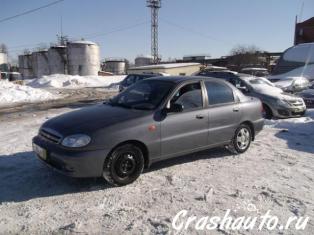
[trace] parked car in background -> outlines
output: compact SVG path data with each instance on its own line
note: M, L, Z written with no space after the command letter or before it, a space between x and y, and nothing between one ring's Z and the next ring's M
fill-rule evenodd
M22 78L20 73L16 72L1 72L1 79L11 81L21 80Z
M203 77L157 77L143 80L133 85L106 103L92 106L75 111L50 119L41 126L38 135L33 138L33 148L39 158L45 163L64 174L75 177L104 177L111 185L126 185L136 180L142 172L144 167L148 167L153 163L161 160L183 155L218 146L227 146L237 153L242 153L247 151L257 134L262 130L264 123L261 113L261 103L258 99L245 96L231 84L224 81L215 79L209 80Z
M314 84L312 84L312 86L308 89L298 93L296 94L299 96L303 99L305 103L307 108L314 108Z
M296 92L304 90L308 88L310 84L310 82L314 81L314 43L307 43L294 46L286 50L280 58L271 76L268 77L268 79L276 84L283 89L290 92Z
M212 78L219 78L229 82L242 91L245 95L252 96L258 98L262 101L263 105L263 115L266 119L277 118L283 118L303 116L306 111L306 107L302 98L293 95L288 93L284 93L281 89L273 86L267 79L260 77L250 76L246 74L242 74L230 71L226 71L222 72L210 72L206 74L207 77Z
M259 77L267 77L269 74L268 70L265 68L260 68L248 67L250 68L245 68L241 69L241 73L247 74Z
M121 92L125 90L125 89L139 81L149 78L154 77L161 76L165 76L165 74L159 73L145 73L141 74L131 74L127 75L125 79L119 84L119 92Z
M310 86L310 84L309 80L303 77L268 77L268 80L275 84L276 86L280 88L284 91L292 93L299 92L306 89Z

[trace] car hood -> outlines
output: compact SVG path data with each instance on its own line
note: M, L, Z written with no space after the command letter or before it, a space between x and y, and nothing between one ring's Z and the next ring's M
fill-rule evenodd
M281 95L283 92L283 90L277 87L268 85L254 85L253 88L256 93L259 93L265 95L272 96L276 96L276 97Z
M43 128L54 130L63 136L80 133L83 134L88 134L96 130L102 129L109 126L122 122L136 118L142 117L151 113L151 111L147 111L131 109L116 106L112 106L108 104L100 104L85 108L67 113L61 115L53 118L44 123L42 127Z
M254 91L262 96L266 96L272 98L274 98L282 100L294 100L299 98L295 96L288 93L283 92L281 88L265 85L257 85L255 86L254 87Z

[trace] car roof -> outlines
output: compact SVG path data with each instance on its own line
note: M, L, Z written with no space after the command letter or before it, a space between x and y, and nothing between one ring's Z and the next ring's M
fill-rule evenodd
M160 76L160 74L152 73L131 73L126 76L132 75L135 76Z
M178 84L183 82L187 82L191 81L191 82L195 81L204 80L208 80L209 77L210 79L210 81L214 81L228 83L221 79L211 77L201 76L168 76L166 77L154 77L146 79L149 80L168 81L171 82Z

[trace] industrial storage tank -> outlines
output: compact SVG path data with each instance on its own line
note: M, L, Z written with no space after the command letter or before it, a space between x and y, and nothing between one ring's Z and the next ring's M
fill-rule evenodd
M31 54L25 54L23 55L19 55L18 59L19 61L19 71L24 79L29 79L34 77L32 66L32 58Z
M110 72L116 75L121 75L126 74L126 59L122 58L107 58L105 61L105 70L106 72Z
M49 48L48 53L48 62L50 74L67 74L67 55L66 48L67 47L59 45L61 46L53 46Z
M8 58L7 53L3 52L0 52L0 72L1 70L3 71L7 71L8 69Z
M135 65L136 67L149 65L153 64L153 57L151 56L139 56L135 58Z
M47 50L43 50L41 51L33 52L31 56L32 60L32 64L33 72L34 76L38 78L42 77L44 75L49 75L48 55L48 51Z
M92 75L98 75L98 71L100 70L99 47L96 43L88 41L74 41L76 42L71 42L67 43L68 70L68 74L73 75L79 75L83 76Z

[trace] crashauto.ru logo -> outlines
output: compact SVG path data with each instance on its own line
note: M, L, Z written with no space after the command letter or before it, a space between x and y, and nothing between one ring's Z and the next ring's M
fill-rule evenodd
M289 217L287 221L282 224L281 225L277 216L271 215L271 210L269 210L263 215L254 217L250 216L232 217L230 214L231 210L229 208L225 213L223 217L218 216L214 216L210 217L209 216L199 217L193 215L189 215L188 210L182 210L177 213L174 217L172 221L172 228L178 231L186 230L191 228L197 230L217 230L215 229L224 230L264 230L262 229L273 230L277 229L280 230L286 230L291 229L300 230L304 230L309 220L309 217L299 217L293 216Z

